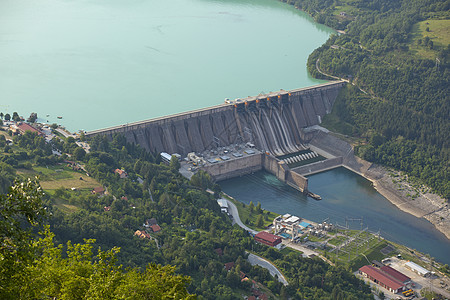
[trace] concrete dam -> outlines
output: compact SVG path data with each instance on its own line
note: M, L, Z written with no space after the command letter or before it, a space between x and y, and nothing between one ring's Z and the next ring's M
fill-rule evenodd
M334 81L310 87L287 91L281 90L277 92L234 100L228 100L223 104L210 107L148 120L102 129L87 132L85 136L90 137L98 135L104 135L111 137L115 134L123 134L129 142L138 144L149 151L156 152L178 153L184 156L191 152L200 152L239 143L253 143L257 149L275 156L291 153L304 149L301 129L307 127L320 124L323 116L331 112L332 107L339 91L346 82L340 81Z

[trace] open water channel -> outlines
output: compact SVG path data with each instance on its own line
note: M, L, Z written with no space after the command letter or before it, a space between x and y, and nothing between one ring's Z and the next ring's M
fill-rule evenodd
M345 219L363 219L363 228L368 227L370 231L381 231L381 235L385 238L429 254L439 261L450 264L450 241L441 233L435 229L431 223L424 219L417 218L400 210L392 204L375 190L370 181L344 168L339 168L309 176L309 189L322 197L322 201L317 201L304 195L298 191L278 180L275 176L263 171L249 175L219 182L223 191L240 201L249 204L251 200L255 205L259 201L263 208L280 214L288 213L317 222L321 222L327 218L334 224L345 225ZM355 229L360 229L360 221L348 221L348 225Z

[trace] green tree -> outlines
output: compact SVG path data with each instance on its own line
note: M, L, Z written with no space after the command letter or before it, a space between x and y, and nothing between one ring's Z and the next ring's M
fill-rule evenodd
M259 213L263 212L262 211L261 207L261 203L258 201L256 208L256 212Z
M20 284L16 281L21 279L24 275L24 268L33 258L33 245L31 238L32 228L41 224L44 219L48 216L46 208L42 204L43 191L36 180L27 179L25 182L15 182L7 195L0 195L0 296L1 299L7 299L16 298Z
M13 112L13 114L12 119L17 122L20 121L20 117L17 112Z
M261 214L259 214L256 221L256 226L260 228L264 226L264 223L263 218Z
M172 155L170 162L170 167L174 170L178 171L179 170L181 166L180 167L180 163L178 159L175 155Z
M73 152L73 154L76 160L83 160L86 154L86 153L84 149L80 147L77 147Z
M9 113L7 113L4 115L4 119L7 121L10 121L11 119L11 117Z

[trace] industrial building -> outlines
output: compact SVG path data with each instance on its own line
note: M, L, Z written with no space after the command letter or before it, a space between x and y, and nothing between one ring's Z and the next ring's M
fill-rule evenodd
M374 282L392 292L397 293L405 290L406 287L405 284L399 281L393 277L386 273L385 273L380 269L378 269L370 265L367 265L360 268L359 271L362 276L369 279Z
M221 212L226 213L228 213L228 203L226 199L220 198L222 199L218 199L217 202L219 205L221 209Z
M324 226L323 224L319 224L315 226L299 217L290 215L291 214L286 214L281 216L281 215L274 219L273 224L275 234L278 234L285 238L289 238L293 241L305 233L309 233L314 234L319 231L324 230L328 231L332 229L331 224Z
M282 238L278 236L271 234L265 231L262 231L260 232L254 236L255 241L259 242L266 245L274 247L281 243L282 242Z
M431 274L432 273L428 270L420 266L413 262L410 261L405 264L405 267L418 274L424 277L430 276Z
M381 266L380 269L382 272L387 274L395 279L400 282L406 285L407 284L411 283L411 278L396 270L389 266Z

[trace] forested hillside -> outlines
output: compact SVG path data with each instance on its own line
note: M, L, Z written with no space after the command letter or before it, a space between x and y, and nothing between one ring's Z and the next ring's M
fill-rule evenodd
M286 1L309 13L319 22L346 32L331 37L326 43L311 54L308 61L308 69L317 78L328 78L317 70L317 66L323 73L349 80L353 85L348 85L338 97L332 114L324 119L324 126L337 130L344 134L365 138L366 142L356 148L356 153L364 159L398 169L407 173L411 179L422 182L446 198L450 198L449 163L450 114L449 81L449 67L448 60L450 49L448 38L450 1L428 0L305 0L291 1Z
M373 299L369 286L357 278L347 268L331 266L319 259L304 258L296 251L280 251L256 244L251 236L222 213L213 195L204 190L208 187L218 193L220 189L206 173L199 172L189 181L177 172L177 161L173 160L170 166L159 163L159 155L146 152L137 145L126 143L124 136L116 136L109 142L104 136L90 140L91 150L88 154L76 145L73 138L46 143L44 138L30 132L13 137L0 130L0 180L5 187L12 185L14 177L19 180L12 190L7 188L8 196L2 189L0 196L0 298L11 299L41 298L88 299L120 298L139 299L160 299L170 295L175 299L189 298L194 295L201 299L235 299L258 292L274 299L292 297L296 299ZM275 261L286 274L289 283L286 287L261 267L249 265L246 251L252 250ZM44 193L38 184L27 179L39 176ZM150 229L144 225L154 219L158 226ZM117 169L125 170L128 176L120 178ZM225 269L225 264L235 264L230 270ZM51 154L56 148L61 156ZM5 135L14 142L6 143ZM104 187L104 193L95 187Z

